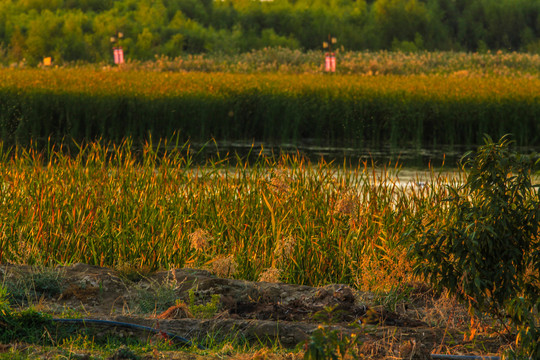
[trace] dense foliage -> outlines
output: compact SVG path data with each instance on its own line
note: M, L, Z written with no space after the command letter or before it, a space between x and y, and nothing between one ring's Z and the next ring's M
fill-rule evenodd
M533 158L516 153L510 149L510 142L506 136L496 144L487 136L484 144L473 157L467 159L463 167L467 172L466 182L460 187L450 187L451 197L437 205L446 208L447 221L433 220L421 226L423 233L412 249L417 261L415 272L423 276L438 289L447 289L469 304L472 309L488 312L503 318L507 313L522 331L522 338L525 342L527 355L537 359L540 354L538 319L540 259L539 255L540 189L532 184L531 173L535 168Z
M370 76L309 74L277 74L175 73L81 69L19 70L3 69L0 73L0 132L5 141L70 137L80 140L103 138L117 140L130 136L138 140L147 138L149 132L155 139L168 137L175 133L197 142L210 139L300 143L307 140L322 145L359 146L399 145L408 146L461 145L477 143L484 132L496 137L511 131L520 145L537 145L540 132L540 80L536 77L463 76L457 75Z
M215 52L230 53L244 52L254 49L279 46L302 50L320 49L330 35L338 39L335 46L349 50L378 49L483 51L489 49L540 52L540 2L532 0L296 0L255 1L251 0L83 0L0 0L0 58L4 63L26 61L30 64L37 64L44 56L52 56L56 62L80 60L95 62L111 59L111 38L123 33L117 42L123 46L129 59L150 59L157 54L174 57L187 53Z
M535 259L539 239L538 234L540 219L540 192L532 185L531 176L534 159L510 151L508 138L503 138L499 143L495 143L487 136L485 145L480 147L476 156L469 158L463 166L467 171L467 181L459 188L450 188L451 196L439 205L448 209L449 219L444 222L433 221L425 225L424 234L414 247L414 252L419 261L416 270L438 287L447 288L458 295L462 300L469 301L474 308L499 314L504 304L519 295L525 295L537 299L539 289L534 287L537 275L525 274L534 267L539 265L539 259ZM532 272L538 274L538 268Z

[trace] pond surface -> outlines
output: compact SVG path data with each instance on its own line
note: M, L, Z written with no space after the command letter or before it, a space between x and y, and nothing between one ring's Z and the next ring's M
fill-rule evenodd
M192 144L190 152L199 156L200 160L217 156L234 158L237 154L241 159L255 159L261 154L278 157L283 154L292 155L298 154L307 158L313 162L323 159L327 162L333 162L340 165L346 164L354 167L363 162L373 163L378 166L390 165L394 167L396 163L406 168L428 169L429 167L438 168L443 167L457 170L460 159L468 152L476 150L477 146L442 146L438 148L400 148L385 146L374 148L330 147L285 144L277 145L269 145L261 143L233 142L220 141L216 143ZM527 154L540 152L540 147L536 148L516 148L519 152Z

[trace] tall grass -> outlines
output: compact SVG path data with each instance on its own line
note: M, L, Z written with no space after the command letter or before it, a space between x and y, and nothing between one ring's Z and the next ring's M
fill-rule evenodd
M112 267L134 266L154 269L176 267L206 267L221 275L253 280L261 278L313 285L339 282L365 288L379 288L411 281L410 265L405 256L409 240L408 235L413 219L439 217L433 205L446 196L443 184L455 180L433 172L423 187L399 181L399 168L373 168L368 163L352 164L312 163L300 156L267 157L261 154L254 160L217 158L202 166L195 165L186 147L165 142L157 146L149 143L136 151L129 140L118 145L96 142L80 145L77 154L68 154L65 149L51 147L46 153L19 147L0 151L0 262L51 265L79 262Z
M165 138L176 132L195 141L204 141L212 137L221 140L257 140L277 143L311 141L326 145L375 146L383 145L428 147L442 145L469 145L479 143L484 132L495 138L512 132L519 146L538 145L540 129L540 79L535 77L477 76L449 75L372 76L308 74L299 75L289 74L168 73L133 71L105 71L88 69L26 70L0 70L0 132L4 141L46 139L50 136L94 140L101 137L118 141L123 138L146 139L149 133L155 138Z

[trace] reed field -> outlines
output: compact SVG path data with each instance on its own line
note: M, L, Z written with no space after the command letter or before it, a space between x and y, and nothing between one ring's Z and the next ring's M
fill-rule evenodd
M190 267L207 268L219 275L251 280L262 279L312 285L344 283L360 288L391 287L412 280L411 265L406 256L410 238L407 234L417 221L445 217L438 203L448 195L443 184L453 184L458 178L432 172L417 186L414 181L399 181L399 168L372 168L367 162L353 167L322 162L312 163L299 156L270 157L262 155L248 162L237 158L233 166L227 158L215 159L202 166L196 166L186 151L188 146L159 146L148 144L136 152L128 140L119 145L97 142L81 145L76 155L66 153L65 149L52 147L47 154L25 148L2 148L0 159L0 250L0 262L42 265L70 264L79 262L109 267L147 269Z
M95 140L101 138L118 141L130 136L135 140L165 138L179 132L186 139L204 142L211 138L233 141L262 141L268 143L301 143L306 141L322 145L431 147L443 145L474 145L481 142L481 136L485 133L497 138L511 132L519 146L537 146L540 139L540 79L536 76L468 75L467 71L450 74L428 74L363 76L355 74L317 74L261 73L257 74L141 71L135 70L118 71L87 68L67 68L63 69L0 69L0 133L4 141L12 144L16 142L43 141L50 137Z

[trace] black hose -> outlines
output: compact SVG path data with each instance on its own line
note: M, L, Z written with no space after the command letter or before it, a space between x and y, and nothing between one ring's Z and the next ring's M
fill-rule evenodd
M453 355L435 354L431 354L431 358L433 359L448 360L500 360L500 357L496 356L492 356L472 355Z
M119 326L123 327L136 329L154 333L157 334L164 334L167 338L171 340L180 342L186 346L191 346L194 344L189 340L177 335L160 330L155 328L129 323L119 322L106 320L94 319L74 319L58 318L54 318L53 321L62 323L66 323L99 324L111 326ZM197 344L197 348L201 350L206 350L203 346Z

